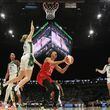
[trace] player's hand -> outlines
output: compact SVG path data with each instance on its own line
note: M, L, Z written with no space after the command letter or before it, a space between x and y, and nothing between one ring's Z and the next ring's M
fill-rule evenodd
M72 65L70 63L66 63L67 61L67 56L65 56L64 61L68 66Z
M31 22L31 26L33 26L33 19Z
M6 87L8 84L7 83L3 83L3 87Z
M34 29L33 19L31 22L31 30L35 30Z
M6 83L6 79L3 79L3 83Z
M98 68L97 67L95 71L98 72Z
M40 64L40 69L42 66L42 64Z
M68 56L64 56L66 57L63 59L64 62L66 62L66 58Z

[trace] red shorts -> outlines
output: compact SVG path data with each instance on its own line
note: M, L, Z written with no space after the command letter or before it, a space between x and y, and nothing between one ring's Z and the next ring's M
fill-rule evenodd
M38 74L36 79L41 86L43 86L43 81L46 79L51 83L55 82L51 79L51 77L47 75L42 75L42 73L40 73Z

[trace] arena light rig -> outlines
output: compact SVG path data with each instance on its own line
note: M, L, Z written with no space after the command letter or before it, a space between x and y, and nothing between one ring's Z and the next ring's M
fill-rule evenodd
M7 18L6 17L5 13L0 13L0 17L3 19Z

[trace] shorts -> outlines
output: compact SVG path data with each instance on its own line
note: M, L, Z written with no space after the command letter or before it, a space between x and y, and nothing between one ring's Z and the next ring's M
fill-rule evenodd
M13 73L15 74L10 74L9 76L9 80L11 80L17 77L17 73Z
M46 76L38 74L37 78L36 79L41 86L43 86L43 81L46 79L51 83L55 82L52 80L50 76L48 76L44 75Z
M26 70L24 69L28 70L26 69L31 70L34 68L34 62L35 60L33 55L31 54L26 54L21 57L20 70Z

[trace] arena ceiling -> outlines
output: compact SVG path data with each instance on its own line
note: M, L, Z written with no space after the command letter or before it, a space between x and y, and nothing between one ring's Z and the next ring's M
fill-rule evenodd
M75 63L69 73L79 73L72 76L77 77L79 77L84 78L82 77L87 77L87 78L91 76L96 77L94 70L96 66L102 66L106 63L106 59L110 54L109 48L110 46L110 16L110 4L109 0L77 0L77 7L75 8L65 8L65 1L68 1L66 0L60 0L60 6L56 13L56 18L52 21L56 21L59 25L63 27L63 28L73 39L73 54L75 58ZM35 27L36 25L36 32L39 26L40 28L41 26L48 21L45 18L45 13L42 7L42 1L46 1L44 0L32 0L30 3L29 0L0 0L0 10L1 14L2 12L6 14L6 19L4 19L0 18L0 56L1 54L0 60L2 63L2 60L7 63L7 60L4 58L8 58L9 53L13 51L16 53L19 58L22 54L22 46L19 41L19 38L20 40L22 34L27 33L29 32L30 24L30 23L33 18L34 22ZM91 27L94 31L94 35L90 37L88 37L89 31ZM13 39L8 32L9 29L12 29L15 37ZM97 15L99 12L103 14L101 20L97 19ZM29 6L33 6L35 8L30 8ZM71 0L69 1L73 2L75 1ZM81 74L84 73L84 76ZM88 72L90 73L88 76Z

